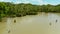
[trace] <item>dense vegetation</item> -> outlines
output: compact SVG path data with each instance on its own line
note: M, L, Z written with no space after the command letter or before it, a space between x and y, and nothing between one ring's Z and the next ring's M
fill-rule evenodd
M58 12L56 13L60 12L60 4L58 5L49 5L51 4L43 5L33 5L29 3L27 4L22 3L18 4L11 3L7 2L0 2L0 22L2 18L5 17L16 17L14 16L19 17L29 15L35 15L39 12Z

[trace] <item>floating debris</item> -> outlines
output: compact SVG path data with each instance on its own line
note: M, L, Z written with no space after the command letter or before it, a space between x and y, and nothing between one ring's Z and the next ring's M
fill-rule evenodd
M52 25L50 22L49 25Z
M10 33L10 30L7 32Z
M57 23L57 20L56 21Z
M14 23L16 23L16 20L14 20Z

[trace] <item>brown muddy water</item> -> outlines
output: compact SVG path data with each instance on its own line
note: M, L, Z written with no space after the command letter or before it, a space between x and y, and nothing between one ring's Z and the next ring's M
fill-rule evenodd
M6 22L2 23L0 23L0 34L60 34L60 14L58 13L40 13L39 15L35 15L29 16L28 15L23 17L9 18L7 18ZM16 20L16 23L14 23L14 20Z

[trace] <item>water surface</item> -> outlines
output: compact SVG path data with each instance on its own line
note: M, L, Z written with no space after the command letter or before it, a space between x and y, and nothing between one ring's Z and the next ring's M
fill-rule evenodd
M5 23L0 23L0 34L60 34L60 14L58 13L41 13L38 15L34 15L30 16L32 15L28 16L29 15L22 17L11 18L7 18L7 22ZM16 20L16 23L14 23L14 20ZM10 31L9 33L7 32ZM56 21L57 19L57 23Z

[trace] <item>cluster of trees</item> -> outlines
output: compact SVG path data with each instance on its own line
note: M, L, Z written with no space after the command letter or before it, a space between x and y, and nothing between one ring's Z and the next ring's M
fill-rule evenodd
M1 22L1 18L4 17L15 17L15 16L19 17L29 15L35 15L39 12L60 12L60 4L56 5L49 5L51 4L43 5L34 5L29 3L27 4L22 3L18 4L16 4L8 2L0 2L0 20Z

